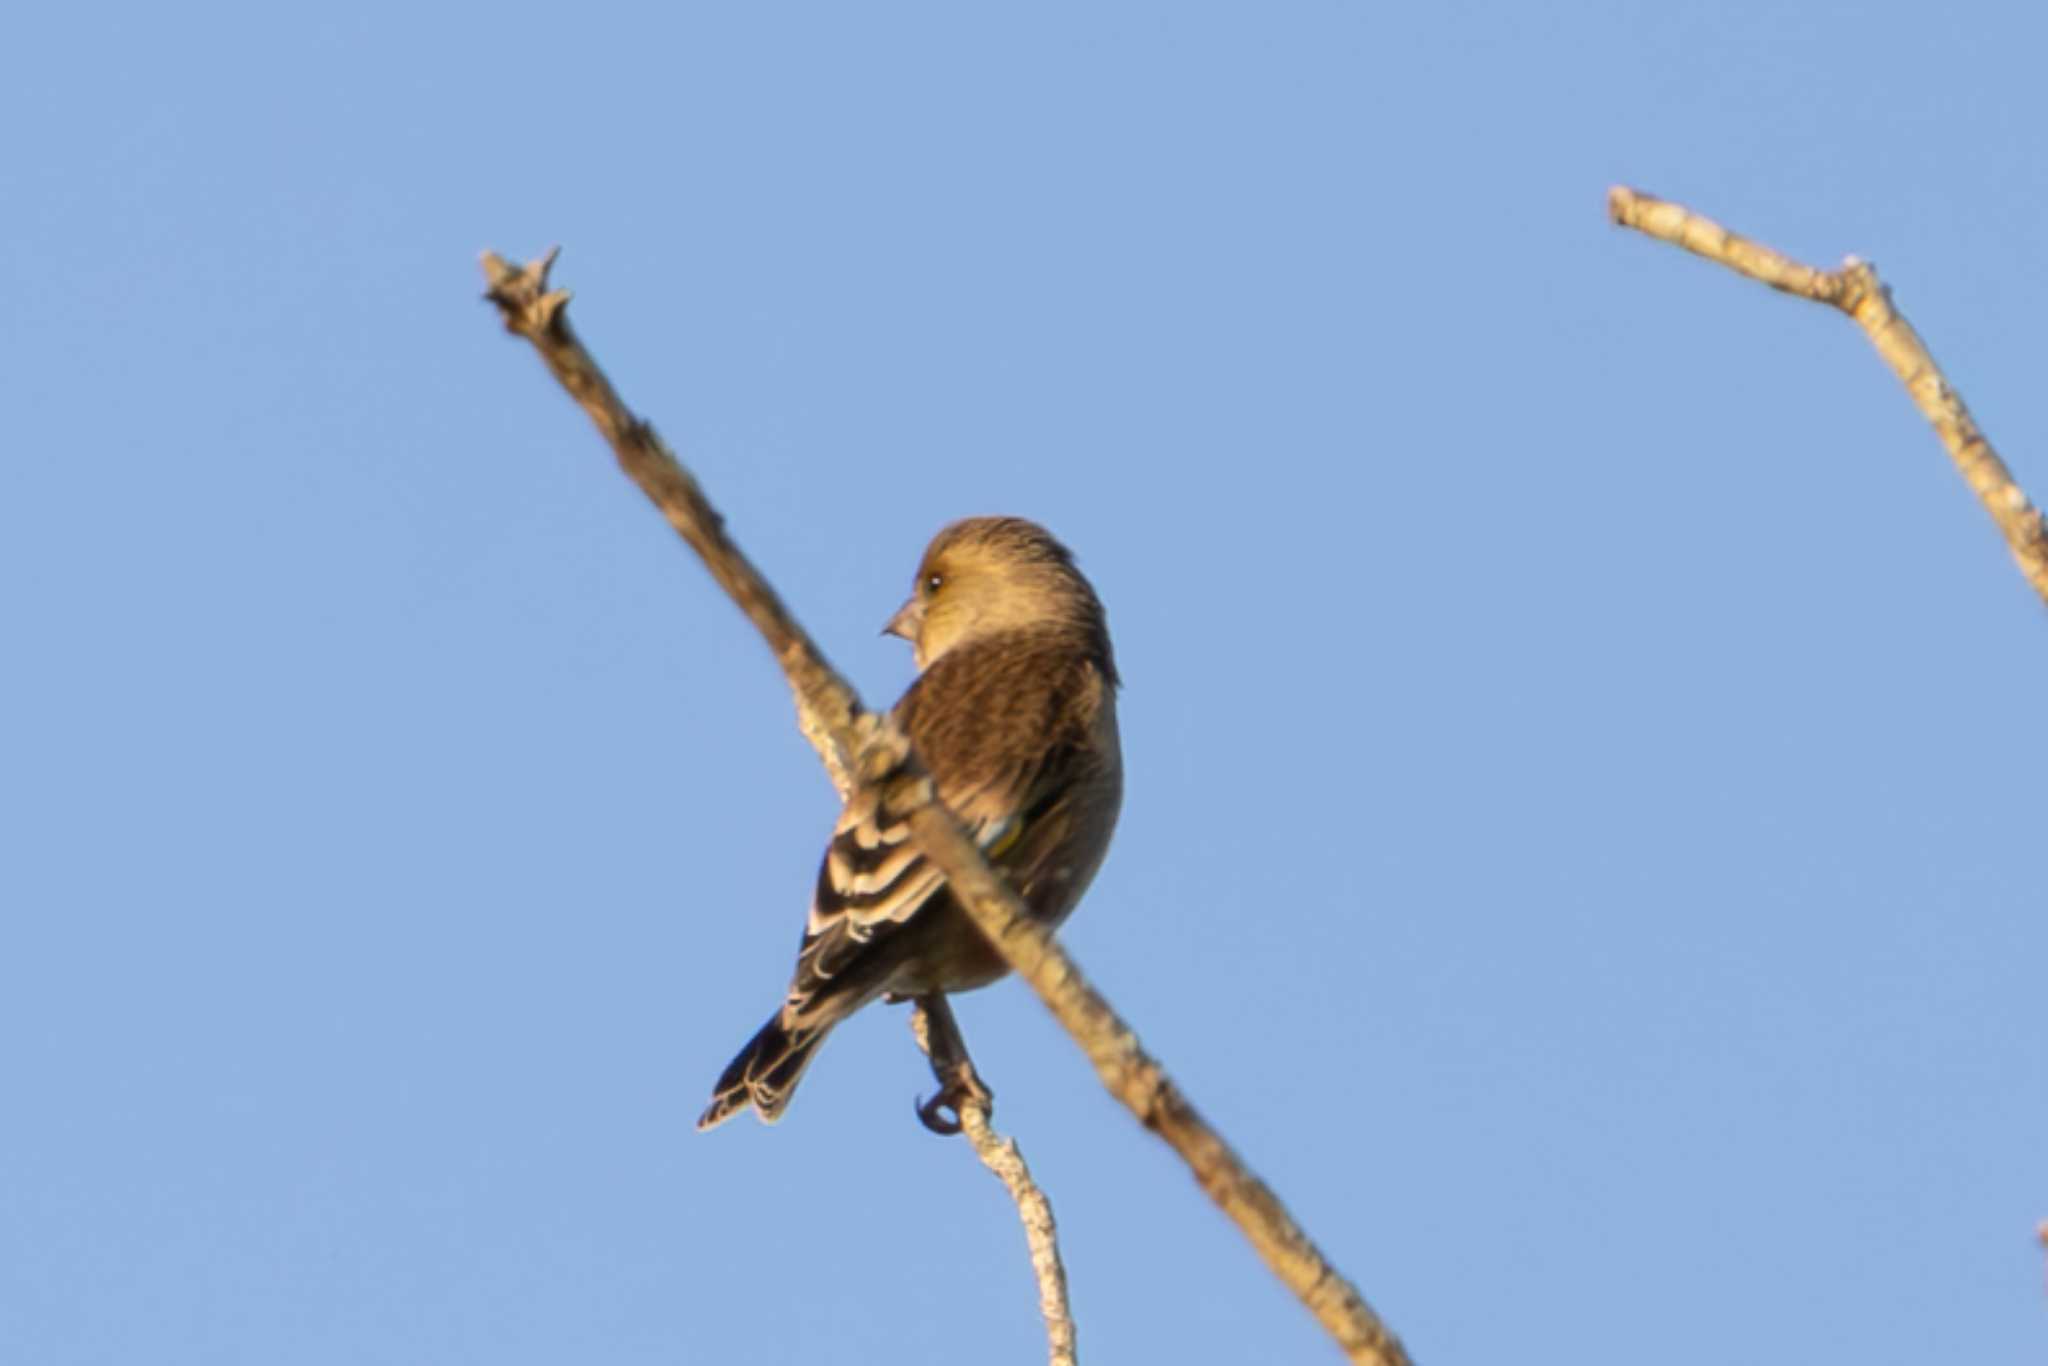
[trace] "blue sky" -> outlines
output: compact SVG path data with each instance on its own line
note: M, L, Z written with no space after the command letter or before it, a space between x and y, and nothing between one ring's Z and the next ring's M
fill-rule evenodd
M2042 814L2048 620L1897 384L1847 322L1605 225L1606 186L1635 183L1818 263L1872 257L2024 483L2045 496L2042 18L2023 5L1628 6L792 5L24 10L0 94L8 453L0 463L0 1086L0 1344L34 1363L1033 1361L1044 1350L1019 1229L997 1183L909 1113L929 1082L900 1012L876 1008L835 1035L782 1126L690 1131L713 1077L781 992L834 803L765 652L479 295L476 253L562 246L577 324L831 654L877 704L910 678L907 651L877 635L935 528L969 512L1029 514L1071 542L1108 603L1123 671L1128 800L1116 848L1066 938L1092 975L1424 1361L1861 1361L2039 1362L2048 1328L2036 1219L2048 1217ZM1329 1349L1159 1144L1127 1121L1027 991L1009 982L962 1000L962 1023L1058 1213L1088 1361L1321 1361Z

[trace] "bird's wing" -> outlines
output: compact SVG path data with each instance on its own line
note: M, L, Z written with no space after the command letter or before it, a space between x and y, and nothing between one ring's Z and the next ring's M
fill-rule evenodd
M893 964L886 948L892 935L944 887L944 876L919 850L905 821L881 815L873 790L857 793L840 817L820 868L796 968L786 1000L787 1015L797 1025L819 1011L835 1017L840 1010L829 1008L845 995L848 1008L870 997ZM997 858L1019 829L1016 807L990 800L977 815L954 808L986 855Z
M939 797L990 859L1007 870L1021 892L1029 870L1008 867L1018 857L1032 863L1052 842L1029 835L1041 818L1057 817L1074 778L1076 748L1054 741L1072 688L1055 670L1038 673L1020 687L1015 674L1004 680L1000 699L979 697L969 660L935 663L899 704L896 713L935 779ZM820 869L798 961L785 1002L785 1019L793 1026L831 1022L873 995L898 963L887 941L944 887L944 875L921 854L906 822L882 811L872 789L857 791L840 816Z

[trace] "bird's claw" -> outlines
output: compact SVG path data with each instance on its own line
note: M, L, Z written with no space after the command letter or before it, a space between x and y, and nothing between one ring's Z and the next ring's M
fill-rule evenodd
M948 1091L942 1090L929 1099L916 1104L915 1111L920 1122L928 1131L941 1136L953 1136L962 1132L963 1126L957 1117L957 1108L951 1104Z
M985 1114L992 1110L993 1094L975 1077L951 1080L929 1099L917 1104L916 1113L919 1120L929 1131L942 1136L953 1136L962 1132L963 1126L961 1118L963 1105L972 1104L980 1106Z

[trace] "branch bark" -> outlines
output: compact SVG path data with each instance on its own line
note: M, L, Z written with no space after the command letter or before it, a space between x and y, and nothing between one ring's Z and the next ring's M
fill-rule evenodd
M958 1125L984 1165L1002 1181L1016 1205L1025 1233L1048 1339L1049 1366L1076 1366L1076 1334L1051 1204L1033 1178L1014 1140L999 1135L992 1127L992 1097L975 1070L944 994L935 994L916 1001L910 1020L919 1046L926 1054L942 1090L932 1103L947 1102L958 1117Z
M1610 221L1681 247L1778 290L1840 309L1859 324L1936 432L1958 470L1990 514L2032 588L2048 604L2048 525L2013 477L1910 324L1893 306L1890 291L1870 264L1850 256L1838 271L1817 270L1740 236L1681 205L1617 186L1608 191Z
M1274 1194L1209 1126L1069 957L1030 916L942 805L905 739L887 718L868 712L724 531L721 517L649 425L629 411L566 322L567 292L548 287L554 253L523 267L487 252L482 260L488 291L510 331L526 338L611 444L621 466L692 547L769 643L796 694L799 724L844 793L852 780L879 786L890 809L908 820L923 853L944 872L954 897L1088 1055L1105 1087L1181 1155L1206 1193L1232 1219L1276 1276L1295 1293L1355 1364L1407 1366L1407 1353L1354 1287L1332 1266Z

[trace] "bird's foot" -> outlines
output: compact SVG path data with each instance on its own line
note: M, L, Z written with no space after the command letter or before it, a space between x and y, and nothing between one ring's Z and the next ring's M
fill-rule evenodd
M958 1135L963 1129L961 1118L963 1106L977 1105L986 1116L993 1111L993 1095L969 1066L955 1071L935 1095L917 1105L916 1112L919 1120L929 1131L944 1136Z

